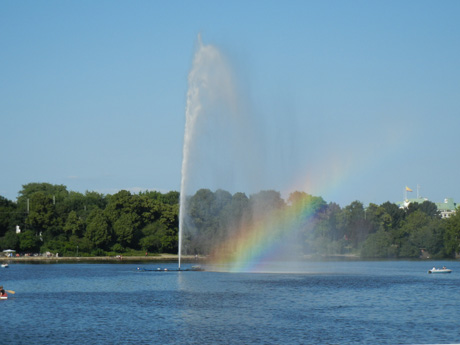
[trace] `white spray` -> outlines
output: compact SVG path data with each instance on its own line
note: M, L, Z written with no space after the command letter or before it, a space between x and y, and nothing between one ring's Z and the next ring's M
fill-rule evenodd
M183 149L183 157L181 173L180 207L179 214L178 264L180 269L181 257L187 250L184 246L184 231L191 235L192 228L187 226L187 196L190 196L200 188L219 189L224 189L235 192L246 191L251 188L258 189L263 180L261 171L264 165L261 161L263 154L263 142L259 133L259 126L255 126L251 113L242 95L238 93L233 71L225 57L218 48L212 45L204 45L198 35L198 43L191 70L188 77L188 87L185 116L186 115Z
M183 156L181 174L180 207L179 214L178 264L180 269L181 261L183 236L186 213L186 196L190 189L189 182L189 171L192 164L195 148L197 132L201 127L197 124L200 119L205 117L215 102L221 102L222 95L232 98L231 76L227 68L219 51L211 45L203 45L199 34L197 49L194 58L192 67L188 77L188 87L185 116L186 115L183 149ZM227 100L227 103L232 104L232 100ZM202 110L206 108L207 111Z

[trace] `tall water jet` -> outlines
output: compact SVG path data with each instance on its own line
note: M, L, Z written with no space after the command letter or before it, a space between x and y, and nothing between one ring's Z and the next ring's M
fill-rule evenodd
M218 49L211 45L204 45L199 34L196 51L188 78L188 86L185 115L185 125L181 174L179 222L178 257L178 265L180 270L183 248L184 228L186 221L186 200L191 187L190 182L190 171L193 164L200 161L199 153L197 147L198 131L206 131L206 125L211 126L214 120L208 121L210 117L215 116L217 112L221 119L226 118L225 122L232 118L224 115L222 109L234 113L238 113L235 109L236 104L233 84L232 75L224 58ZM220 111L215 111L217 107Z
M235 270L246 270L247 264L252 265L265 259L267 248L276 253L276 258L285 257L285 253L292 255L292 248L300 242L296 237L296 230L299 217L294 217L296 222L290 220L291 211L287 212L279 210L280 195L274 191L260 192L272 170L266 163L277 164L276 151L267 147L265 140L264 122L266 118L256 120L257 112L251 110L247 100L249 92L240 93L230 64L217 47L203 44L199 35L191 69L188 76L188 86L185 115L185 123L181 177L179 220L178 263L180 270L182 254L206 254L216 263L223 262L230 263ZM219 211L225 213L225 220L214 222ZM297 212L307 216L308 208ZM255 193L248 198L245 193ZM244 261L244 267L236 263Z

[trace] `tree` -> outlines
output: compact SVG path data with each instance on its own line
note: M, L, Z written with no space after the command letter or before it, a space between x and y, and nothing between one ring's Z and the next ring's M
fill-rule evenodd
M391 217L382 206L377 206L376 204L370 203L368 207L366 208L365 213L365 219L368 223L370 227L370 233L374 233L380 229L388 230L390 226L391 222Z
M449 218L444 220L445 229L444 236L444 250L447 256L451 257L455 257L456 254L460 252L460 209L457 207L456 213Z
M37 233L44 231L51 228L54 223L54 213L53 200L52 196L40 191L30 194L30 211L26 219L26 225Z
M357 248L359 242L365 240L370 231L369 225L365 220L365 215L364 208L362 203L358 201L354 201L349 205L344 208L343 213L345 217L346 223L346 235L348 239L352 244L354 248Z
M103 194L92 191L86 191L84 200L85 204L84 206L88 212L91 212L93 208L98 208L102 210L106 208L108 201L108 197L104 196Z
M426 250L431 253L435 254L441 251L441 246L443 235L443 230L439 218L433 218L419 208L417 210L409 214L400 229L396 233L398 236L394 239L399 242L400 246L399 257L419 257L422 249Z
M39 238L34 231L28 230L18 235L20 236L19 237L19 249L25 252L39 252L40 240Z
M15 217L12 217L18 213L16 204L1 196L0 197L0 237L4 235L7 231L13 229L15 225Z
M439 218L432 218L427 215L428 219L425 225L418 227L411 232L409 236L409 241L415 245L418 248L427 252L433 257L438 257L442 255L443 244L444 230L443 224Z
M179 216L179 204L172 205L166 204L161 204L160 215L159 222L165 225L166 230L163 239L165 242L162 246L163 249L170 253L178 253L178 238Z
M268 190L264 191L261 191L258 193L251 195L249 199L252 213L255 218L264 217L268 214L277 210L281 209L285 206L285 202L281 197L280 192L272 190Z
M187 210L183 242L184 252L205 254L211 253L218 243L230 243L223 249L233 253L240 244L228 240L242 235L250 229L262 229L256 235L262 238L271 236L270 227L289 231L274 231L275 240L286 248L296 250L303 246L303 252L310 254L341 254L362 248L363 255L417 257L421 249L428 250L431 256L453 256L460 251L460 220L457 215L447 219L441 219L435 204L431 202L413 203L406 209L401 209L395 204L387 202L379 206L371 203L365 210L361 202L355 201L343 208L332 202L328 204L320 197L297 191L290 194L286 203L279 192L272 190L261 191L248 197L243 193L231 194L224 190L201 189L187 199ZM67 190L65 186L46 183L30 183L23 186L16 204L0 196L0 246L7 249L38 248L76 254L77 245L81 252L90 252L104 254L103 250L117 247L120 251L128 247L134 249L147 248L176 253L179 222L179 193L174 191L165 194L155 191L147 191L136 194L123 190L113 195L105 195L88 191L84 194ZM18 236L13 229L20 224L23 233Z
M322 254L327 255L340 254L344 253L347 242L345 239L346 222L344 220L343 212L339 205L335 203L330 203L325 206L324 211L318 213L316 217L316 222L313 226L313 231L305 235L305 245L304 252L307 254Z
M91 241L96 248L104 249L108 249L112 241L112 236L111 232L109 228L108 222L102 210L97 208L92 211L88 217L85 236L87 239Z
M4 236L0 238L0 249L2 250L9 249L18 250L19 248L19 238L15 231L12 230L7 232Z
M212 244L215 240L219 222L218 215L216 212L217 208L214 207L215 197L214 193L208 189L199 189L188 201L188 213L189 221L186 228L188 234L194 234L186 251L190 253L197 253L209 254L212 248Z
M70 191L67 198L62 201L65 206L66 214L71 212L75 212L78 217L85 219L88 213L88 206L89 202L87 197L81 193ZM64 215L63 219L66 220L66 218Z
M424 213L428 216L432 218L439 218L441 217L440 212L437 207L435 203L425 200L427 201L425 201L419 205L419 210Z
M171 252L171 250L174 246L173 241L178 239L172 236L165 224L159 221L157 221L146 226L142 231L144 235L142 239L140 240L140 244L143 249L144 250L156 253L165 252Z
M76 211L72 211L68 214L66 222L63 228L63 229L67 234L81 236L83 231L84 225L84 223L80 217L78 216Z
M248 210L249 204L249 200L247 196L243 193L235 193L231 198L230 202L227 202L224 208L220 211L221 217L221 222L226 227L229 237L236 232L236 230L248 224L250 215Z
M389 224L387 226L387 230L399 228L401 224L405 217L405 213L403 209L400 208L395 204L387 201L380 206L385 209L386 213L391 217L391 220L389 220Z
M113 225L114 234L115 234L117 242L122 246L126 248L126 247L130 245L133 239L133 229L135 225L135 215L131 213L130 214L126 213L121 215L115 222Z
M361 256L367 258L386 258L395 256L396 254L392 246L392 239L390 233L387 232L382 228L375 233L370 234L364 242L361 252Z
M148 199L162 203L162 204L175 205L179 203L180 193L176 191L171 191L165 194L160 193L162 192L154 191L147 191L145 192L141 192L140 191L139 196L146 196Z
M27 198L31 198L35 193L42 193L45 195L53 197L54 196L56 201L58 200L63 201L68 195L67 188L63 185L53 185L49 183L28 183L30 184L22 185L23 189L19 192L18 203L22 201L26 201Z

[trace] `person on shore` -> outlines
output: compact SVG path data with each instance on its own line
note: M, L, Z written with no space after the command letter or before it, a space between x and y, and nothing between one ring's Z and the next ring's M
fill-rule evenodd
M3 288L3 286L0 286L0 297L6 297L8 296L6 292Z

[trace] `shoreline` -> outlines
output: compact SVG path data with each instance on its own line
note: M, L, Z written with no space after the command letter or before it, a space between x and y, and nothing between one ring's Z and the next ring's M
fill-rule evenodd
M110 261L117 262L137 262L141 261L145 262L154 261L152 262L165 261L178 261L178 254L158 254L160 255L138 256L111 256L89 257L79 256L81 257L58 257L52 256L48 257L44 256L36 256L6 257L0 258L0 262L6 262L10 263L19 262L76 262L95 261L106 262ZM192 255L181 256L181 261L189 263L191 262L204 261L206 257L196 257Z
M0 263L6 263L10 264L17 263L79 263L88 262L115 263L154 262L178 262L178 254L153 254L146 256L87 256L81 256L77 257L73 256L68 257L44 256L31 256L9 257L0 256ZM305 255L297 260L304 261L408 261L457 261L458 258L445 259L417 258L362 258L354 254L344 254L342 255ZM212 258L208 256L182 255L181 262L189 264L192 263L199 263L203 264L212 262Z

